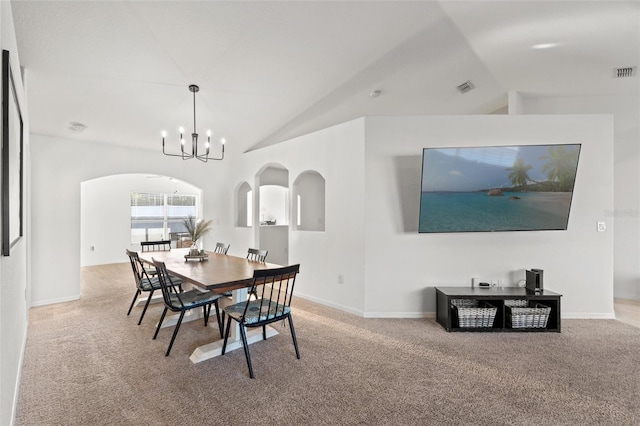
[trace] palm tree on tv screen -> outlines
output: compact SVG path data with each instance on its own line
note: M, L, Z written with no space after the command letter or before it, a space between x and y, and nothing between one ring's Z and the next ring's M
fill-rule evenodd
M572 190L576 174L578 150L574 149L566 150L565 145L549 146L547 155L539 158L543 160L548 160L541 170L547 174L548 180L552 182L555 191L570 191Z
M527 184L532 179L528 176L528 172L533 166L524 163L524 161L522 158L518 158L514 163L513 167L505 169L512 172L508 176L508 177L514 185L519 186L517 185L523 186Z

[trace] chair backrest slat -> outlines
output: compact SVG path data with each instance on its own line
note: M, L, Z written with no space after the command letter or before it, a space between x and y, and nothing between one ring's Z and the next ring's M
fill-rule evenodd
M158 261L152 258L153 263L156 268L158 278L163 296L164 301L167 306L182 309L184 306L179 291L176 290L176 286L167 270L164 262ZM174 300L178 300L179 305L174 304ZM172 292L175 298L176 299L172 299L171 294Z
M253 282L250 290L250 294L255 294L259 301L260 312L266 312L266 317L258 322L272 322L285 315L285 309L290 308L296 277L299 271L299 264L289 266L278 268L259 270L254 271ZM243 318L247 316L250 301L248 300L244 308Z
M265 262L268 254L268 251L259 249L249 248L247 253L247 257L245 257L249 260L261 262Z
M126 253L130 260L131 265L137 287L141 287L141 281L144 279L150 280L149 279L147 272L144 268L140 259L137 252L126 249Z
M215 253L224 254L226 255L229 249L230 245L231 244L227 244L219 242L218 242L214 251Z

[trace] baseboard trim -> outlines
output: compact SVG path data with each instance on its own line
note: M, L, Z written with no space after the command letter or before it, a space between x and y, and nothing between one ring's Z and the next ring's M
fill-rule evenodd
M34 302L32 300L31 307L33 307L42 306L47 305L66 302L78 300L80 299L80 295L74 295L76 296L62 297L64 298L51 299Z
M296 297L299 297L303 299L308 300L315 303L340 310L346 312L362 317L364 316L364 312L342 305L330 302L328 302L325 300L299 293L296 293Z
M436 312L367 312L354 309L343 305L330 302L319 298L299 293L295 296L325 306L333 308L365 318L397 318L418 319L422 318L429 319L436 319ZM570 313L561 313L561 319L616 319L615 313L593 313L574 312Z
M364 315L365 318L405 318L409 319L432 318L436 318L436 312L366 312Z
M17 412L17 404L19 399L20 391L21 380L23 368L24 358L26 350L27 337L28 337L29 322L27 320L27 325L25 328L25 332L23 336L22 343L19 360L18 368L16 378L15 386L13 396L14 394L11 411L11 417L10 426L14 426Z
M615 314L613 313L561 313L561 319L616 319Z
M325 306L333 308L359 316L365 318L406 318L410 319L421 318L435 318L436 316L435 312L366 312L358 310L339 304L328 302L326 300L298 293L295 296Z

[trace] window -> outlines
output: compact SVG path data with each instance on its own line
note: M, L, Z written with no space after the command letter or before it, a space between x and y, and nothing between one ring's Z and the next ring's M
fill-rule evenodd
M149 193L131 192L131 243L135 244L145 241L165 240L170 238L170 233L187 232L182 221L189 216L197 217L197 202L196 195Z

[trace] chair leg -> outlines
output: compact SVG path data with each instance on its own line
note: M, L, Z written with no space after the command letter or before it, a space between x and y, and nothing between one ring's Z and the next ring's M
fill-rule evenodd
M224 336L224 340L221 354L224 355L226 350L226 347L230 331L230 329L232 318L230 315L227 323L226 330Z
M249 368L250 378L254 379L254 375L251 362L248 344L246 335L246 331L244 325L240 323L240 332L243 344L243 346L248 367Z
M165 356L169 356L173 344L179 329L184 316L185 312L186 311L182 310L179 317L177 324L176 324L174 332Z
M139 320L138 323L138 325L140 325L148 307L150 303L154 290L151 290L151 291L148 296L147 300L144 307Z
M127 311L127 316L130 315L132 309L138 297L141 293L142 292L138 289L137 289L130 306L128 312Z
M263 333L263 340L267 340L266 328L266 324L265 323L262 327Z
M294 326L293 324L291 315L289 315L288 318L292 337L296 353L297 360L298 359L300 359L300 355L297 341Z
M210 311L210 305L204 305L202 306L203 308L204 324L205 328L208 324L208 322Z
M162 314L157 326L155 333L153 337L153 340L155 340L157 336L162 324L168 309L166 306L165 307Z
M216 315L219 328L219 330L221 338L222 338L224 334L223 331L223 321L221 321L221 317L219 307L218 300L214 301Z

